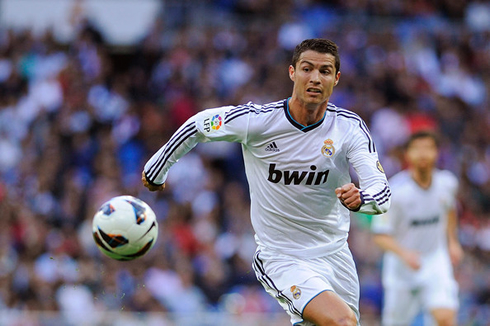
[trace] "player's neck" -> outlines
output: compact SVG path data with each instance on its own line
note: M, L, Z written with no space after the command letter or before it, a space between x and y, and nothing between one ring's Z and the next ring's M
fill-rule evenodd
M304 126L315 124L323 118L327 107L328 101L320 104L313 104L309 105L301 101L297 98L293 96L294 97L290 98L288 103L289 107L289 113L294 120Z
M430 188L432 181L432 169L426 170L411 169L411 174L413 179L421 188L426 189Z

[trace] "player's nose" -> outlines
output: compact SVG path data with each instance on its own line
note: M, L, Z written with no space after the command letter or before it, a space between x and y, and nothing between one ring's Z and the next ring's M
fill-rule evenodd
M320 74L319 70L315 69L314 69L310 75L310 82L317 84L320 83Z

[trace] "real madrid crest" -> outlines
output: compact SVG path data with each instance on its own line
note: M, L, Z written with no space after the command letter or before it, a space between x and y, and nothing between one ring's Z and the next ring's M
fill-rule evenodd
M335 153L335 148L333 145L333 140L329 139L328 139L324 141L324 145L321 150L322 154L326 157L332 157Z
M301 291L299 287L294 285L290 287L290 290L292 294L294 299L299 299L301 295Z

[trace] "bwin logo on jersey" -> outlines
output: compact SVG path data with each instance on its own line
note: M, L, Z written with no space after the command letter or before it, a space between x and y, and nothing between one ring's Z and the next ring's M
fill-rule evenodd
M289 171L287 170L283 171L276 169L276 164L269 164L269 170L268 181L274 183L279 183L284 178L284 185L298 185L302 184L309 185L319 185L324 183L327 181L329 170L324 171L320 172L314 172L318 168L314 165L310 165L310 171Z

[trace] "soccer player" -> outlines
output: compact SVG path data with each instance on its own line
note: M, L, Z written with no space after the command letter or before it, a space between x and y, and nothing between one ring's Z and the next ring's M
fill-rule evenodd
M251 200L251 220L256 236L257 250L254 257L253 268L259 281L289 314L293 325L357 325L359 321L359 285L355 265L347 243L351 210L377 215L385 212L390 204L390 189L385 175L378 160L376 149L367 127L358 115L329 103L329 99L340 78L340 61L336 44L326 39L308 39L296 46L288 74L293 83L292 97L263 105L251 103L237 106L227 106L205 110L190 118L145 164L142 179L143 184L152 191L163 189L170 167L199 142L226 141L241 143ZM359 189L350 181L349 162L353 165L359 176Z
M406 157L409 168L397 174L390 179L390 185L393 193L390 211L373 219L372 229L375 234L374 241L385 251L382 278L385 294L382 320L383 326L410 325L415 316L423 309L430 313L439 326L455 325L456 314L458 306L458 286L453 275L452 264L457 264L462 258L463 253L457 237L456 195L458 184L456 177L451 172L435 168L438 155L438 140L432 132L420 131L410 137L406 146Z

